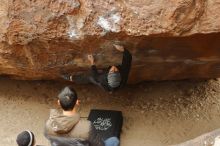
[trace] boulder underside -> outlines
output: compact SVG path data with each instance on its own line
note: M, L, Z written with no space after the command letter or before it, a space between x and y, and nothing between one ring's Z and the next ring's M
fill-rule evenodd
M146 80L171 80L195 78L198 79L216 78L220 76L220 50L219 46L220 38L220 0L174 0L176 1L154 0L95 0L91 1L81 0L2 0L0 7L0 74L19 79L29 79L33 80L50 79L60 79L62 74L72 74L78 75L89 71L89 63L87 60L87 54L94 54L98 67L103 68L121 63L122 55L113 48L113 43L119 43L125 46L132 53L133 57L132 67L129 79L129 83L135 83Z

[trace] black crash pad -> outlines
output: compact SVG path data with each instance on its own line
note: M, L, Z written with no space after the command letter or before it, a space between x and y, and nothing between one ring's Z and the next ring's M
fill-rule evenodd
M106 139L113 136L120 138L120 134L122 129L123 119L122 112L120 111L106 110L92 109L90 112L89 117L88 115L88 120L90 120L93 124L95 128L97 133L101 135L103 139Z

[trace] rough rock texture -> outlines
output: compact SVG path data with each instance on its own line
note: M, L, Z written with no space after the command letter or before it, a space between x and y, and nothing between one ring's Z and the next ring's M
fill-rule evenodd
M220 144L220 138L219 133L220 135L220 129L217 129L208 133L206 133L200 136L185 142L181 143L182 144L172 145L173 146L219 146Z
M120 53L114 50L112 45L115 41L119 41L129 49L133 55L133 64L129 82L137 82L145 80L161 80L174 79L197 78L212 78L220 76L220 51L219 47L220 37L220 0L147 0L52 0L1 0L0 11L0 74L8 75L22 79L58 79L62 73L72 73L77 74L82 72L88 70L89 65L86 59L88 53L94 53L99 67L106 67L111 64L116 64L120 62L121 58Z

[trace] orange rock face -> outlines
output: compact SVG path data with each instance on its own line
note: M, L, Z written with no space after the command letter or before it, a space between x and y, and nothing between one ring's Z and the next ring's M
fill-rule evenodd
M0 74L7 75L21 79L58 79L62 73L70 73L77 74L88 71L89 67L86 54L93 53L100 68L104 68L112 64L120 64L121 54L114 50L112 44L117 41L130 50L133 56L133 62L130 77L130 82L133 83L145 80L167 80L193 78L214 78L220 76L220 50L219 46L220 38L220 0L171 0L167 1L163 0L90 0L1 0L0 11Z

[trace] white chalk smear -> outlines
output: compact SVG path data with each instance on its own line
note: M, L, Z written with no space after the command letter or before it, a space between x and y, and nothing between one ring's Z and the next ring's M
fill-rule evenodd
M114 32L118 32L120 31L120 27L119 25L121 18L120 14L118 13L114 13L106 16L100 16L98 20L97 24L104 29L104 30L110 32L108 31Z
M84 19L71 16L67 16L67 19L69 23L69 29L67 33L68 33L68 35L71 39L72 40L79 40L83 38L83 32L81 30L84 26L84 21L85 21Z
M75 29L73 29L69 31L68 34L70 38L74 40L78 40L82 38L80 37L82 37L80 33L77 33Z
M63 4L65 4L71 7L72 8L78 8L80 6L80 2L77 0L70 0L72 1L68 0L59 0L56 2Z
M73 30L67 33L70 35L68 36L72 38L77 36L76 32L74 31L76 30Z
M110 24L108 20L101 16L100 18L99 16L98 25L99 25L104 29L108 31L112 30L111 29L111 28Z
M115 23L119 23L119 22L121 18L122 17L118 14L114 14L113 16L112 14L112 19L114 22Z

